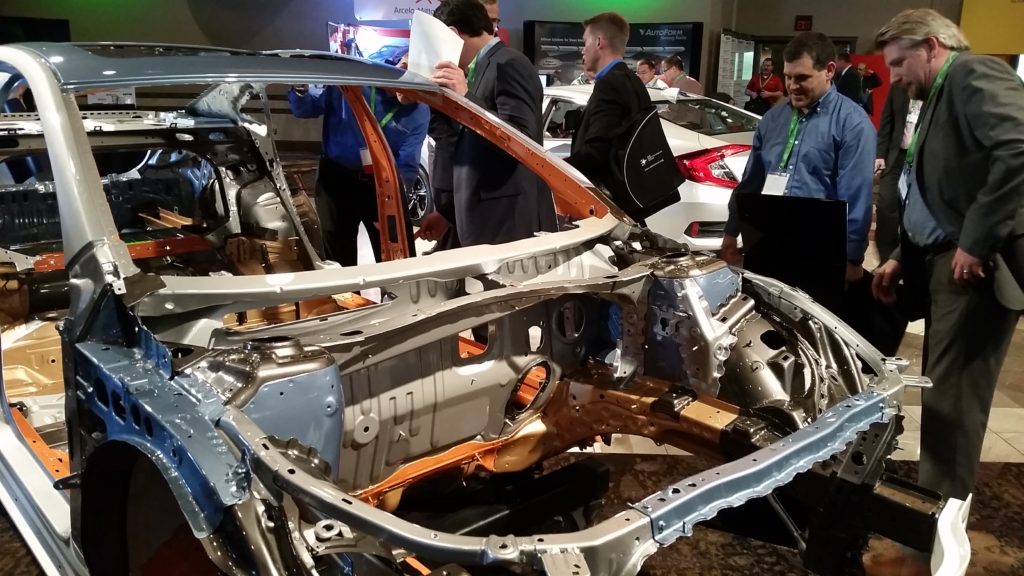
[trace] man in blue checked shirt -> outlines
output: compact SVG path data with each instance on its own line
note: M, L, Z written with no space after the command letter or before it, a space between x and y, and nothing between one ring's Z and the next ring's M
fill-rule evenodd
M774 107L766 113L758 126L745 172L729 204L730 211L720 256L731 264L737 264L740 258L737 242L739 227L736 211L736 194L771 194L846 201L848 208L846 282L851 283L860 280L864 273L862 265L871 221L872 185L876 131L861 106L839 94L831 84L836 68L836 49L828 37L821 33L808 32L797 35L784 50L784 73L790 101L787 105Z
M380 236L377 224L379 218L373 170L365 142L354 113L338 87L330 86L315 94L303 86L295 86L288 93L292 113L299 118L315 118L323 116L322 149L315 198L327 258L346 266L356 266L358 229L361 222L367 231L377 262L381 259ZM363 88L363 95L376 117L393 155L406 192L410 191L418 174L421 149L428 130L429 108L422 104L402 104L392 95L382 90ZM410 224L406 215L410 251L413 247Z

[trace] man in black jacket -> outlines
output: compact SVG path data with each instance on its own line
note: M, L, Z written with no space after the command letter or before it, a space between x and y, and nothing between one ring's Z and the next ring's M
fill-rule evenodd
M604 12L584 21L583 63L585 72L595 75L595 85L579 127L573 138L570 156L565 160L598 186L613 188L612 157L613 149L628 120L640 111L652 107L650 97L642 82L622 60L629 33L629 23L618 13Z
M876 232L875 237L881 263L886 262L899 245L900 216L898 182L903 170L907 148L922 105L920 100L911 101L904 86L893 85L888 94L883 108L877 140L877 151L875 165L875 173L880 173L879 194L876 210Z
M546 184L533 172L495 144L473 131L454 124L450 137L435 143L435 155L443 160L450 152L454 221L461 246L502 243L528 238L540 231L552 232L557 230L553 198ZM494 25L479 0L447 0L438 6L434 16L457 31L464 43L459 63L443 62L438 64L433 80L492 112L538 143L542 141L542 89L533 66L523 54L507 46L493 35ZM434 211L421 224L419 236L431 240L439 238L447 227L446 218ZM441 119L432 122L432 133L444 132L437 125ZM451 145L451 150L437 148Z
M853 67L850 54L846 52L841 52L837 58L837 65L835 75L833 82L838 92L863 107L863 92L862 79L855 68Z

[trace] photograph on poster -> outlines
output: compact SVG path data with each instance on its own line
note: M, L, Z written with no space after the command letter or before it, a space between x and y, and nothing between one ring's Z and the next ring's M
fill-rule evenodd
M582 63L583 30L579 22L525 21L524 26L524 51L534 64L539 74L545 76L549 85L569 84L583 72ZM699 79L703 23L691 22L687 23L631 23L624 60L632 69L640 59L651 59L658 65L665 57L679 56L688 75Z
M374 61L393 65L397 64L402 57L408 53L410 32L408 28L391 28L357 25L347 25L328 22L328 34L329 50L333 53L340 53L368 59Z

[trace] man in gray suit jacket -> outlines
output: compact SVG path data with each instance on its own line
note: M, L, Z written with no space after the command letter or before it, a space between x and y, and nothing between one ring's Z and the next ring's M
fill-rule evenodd
M471 130L456 125L451 154L455 225L461 245L495 244L528 238L540 231L556 231L556 219L552 195L544 182L526 166L520 163L498 146ZM542 141L541 111L542 89L534 67L524 55L506 45L493 35L493 24L480 0L444 0L433 15L462 36L464 44L459 64L445 62L439 63L433 80L492 112L538 143ZM439 237L447 225L436 211L423 220L419 235L427 239Z
M924 255L930 304L923 371L935 385L923 391L919 483L948 497L963 499L972 491L997 379L1024 302L1020 292L1021 248L1024 231L1024 85L1011 68L996 58L968 54L968 42L955 24L931 9L903 11L878 32L876 42L890 68L893 82L905 86L911 99L925 100L915 135L911 140L900 186L903 208L903 243L875 273L875 297L891 302L912 243Z

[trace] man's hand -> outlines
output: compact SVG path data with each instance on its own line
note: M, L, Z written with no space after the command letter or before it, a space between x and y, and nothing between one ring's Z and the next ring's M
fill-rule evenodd
M434 211L424 217L420 222L419 229L414 236L414 238L421 238L428 241L435 241L440 240L449 227L448 221L440 214L436 211Z
M308 90L308 84L298 84L292 86L292 89L297 95L302 96L306 94Z
M437 71L432 77L431 80L438 85L449 88L457 93L461 96L465 96L468 92L468 83L464 71L455 64L449 61L444 61L439 63L435 67Z
M862 264L855 264L847 261L846 268L846 281L848 284L857 282L864 276L864 270Z
M730 265L739 265L742 257L738 248L737 237L728 235L724 235L722 245L720 250L719 257Z
M954 280L960 283L969 283L975 281L980 278L985 278L985 265L983 261L967 253L963 249L958 248L954 256L951 266Z
M874 173L877 174L885 170L886 166L886 162L884 158L877 158L874 163Z
M872 285L872 293L875 299L886 304L893 304L896 300L895 290L902 275L902 271L901 264L895 260L889 260L875 270Z

